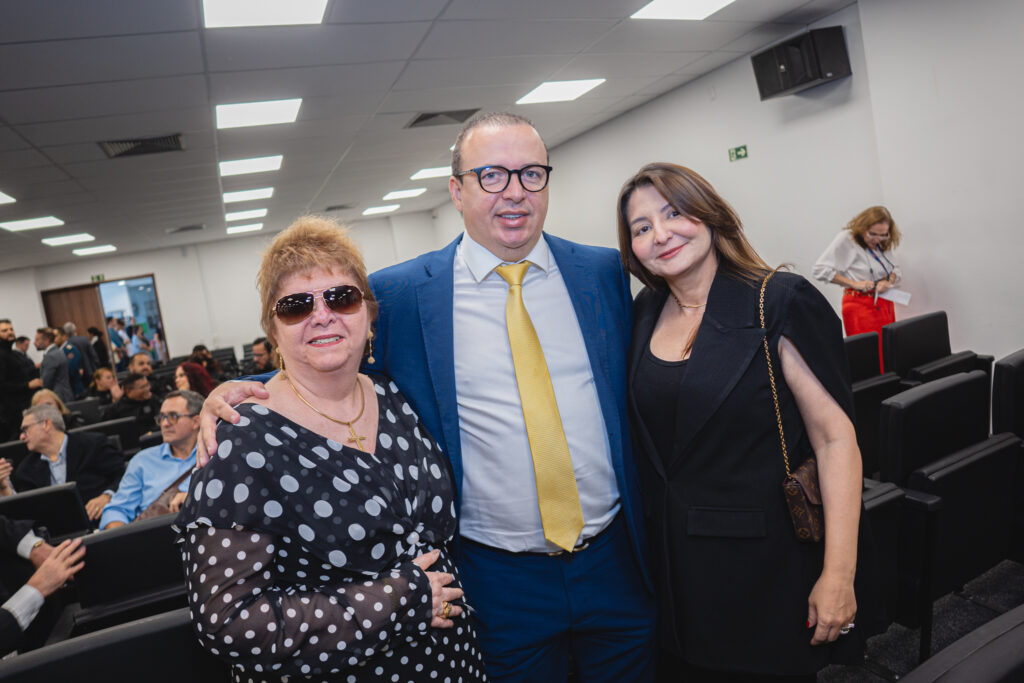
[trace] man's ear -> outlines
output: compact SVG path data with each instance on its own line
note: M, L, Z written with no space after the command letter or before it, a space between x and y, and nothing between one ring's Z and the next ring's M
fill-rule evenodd
M449 180L449 190L454 206L462 214L462 203L461 196L462 184L458 178L452 176Z

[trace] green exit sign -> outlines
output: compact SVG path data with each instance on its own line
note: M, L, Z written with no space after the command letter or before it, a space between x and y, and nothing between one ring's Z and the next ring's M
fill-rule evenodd
M90 280L92 281L90 282L101 282L105 281L105 276L102 274L96 274L91 276Z
M738 147L732 148L729 149L729 158L730 162L744 159L748 157L747 146L743 145Z

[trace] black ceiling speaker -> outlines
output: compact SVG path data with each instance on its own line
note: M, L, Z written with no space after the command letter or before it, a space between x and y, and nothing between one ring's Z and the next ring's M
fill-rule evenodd
M774 46L751 57L756 80L762 100L795 93L831 81L851 75L851 70L842 25L813 30Z

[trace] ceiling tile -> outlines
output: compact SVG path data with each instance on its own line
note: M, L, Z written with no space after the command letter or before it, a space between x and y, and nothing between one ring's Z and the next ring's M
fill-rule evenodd
M0 23L0 43L15 42L45 41L84 37L196 30L199 26L198 3L169 0L150 2L130 0L31 0L27 2L6 2L3 7L4 21Z
M392 22L399 18L404 21L429 21L437 18L443 8L447 5L449 0L374 0L370 2L363 0L335 0L330 4L326 21L333 24L348 23Z
M288 98L342 95L352 97L362 92L384 90L396 80L407 62L399 60L356 64L302 67L235 72L221 72L209 74L210 96L214 103L246 102Z
M449 87L503 85L515 84L520 85L538 84L569 62L569 56L535 55L519 55L497 58L467 59L419 59L411 61L394 86L398 90Z
M63 145L74 143L129 139L139 137L158 136L209 130L213 127L212 111L207 108L147 112L130 115L104 117L17 126L17 130L37 146Z
M560 0L556 2L549 0L519 0L512 2L469 0L452 0L442 17L447 20L456 19L519 20L525 16L535 19L570 19L577 20L583 17L591 19L624 19L647 4L651 0Z
M630 21L621 23L605 37L592 46L591 52L659 53L664 52L687 52L716 50L755 28L758 24L750 22Z
M588 48L616 25L614 21L517 21L448 21L436 23L416 54L416 58L489 58L518 55L575 54Z

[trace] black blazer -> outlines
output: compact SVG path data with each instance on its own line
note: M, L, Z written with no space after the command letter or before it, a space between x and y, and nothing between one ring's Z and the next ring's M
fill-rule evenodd
M823 566L823 545L797 542L780 487L785 475L758 315L759 282L744 282L721 271L715 277L676 402L675 447L671 454L657 454L636 400L636 371L667 297L667 291L643 290L635 301L629 373L629 399L634 438L642 455L638 458L648 523L656 595L660 607L659 636L661 646L694 664L706 668L770 674L807 674L828 665L832 647L810 647L813 632L806 628L807 598ZM790 460L793 468L813 453L804 426L782 374L777 345L783 334L794 343L817 377L852 419L852 396L839 319L822 295L801 276L779 272L770 280L766 297L766 323ZM857 657L855 636L844 636L843 647L852 647L851 658Z
M91 432L67 433L67 482L75 482L84 504L106 490L116 490L124 469L123 454L112 446L105 435ZM37 454L30 453L18 466L12 475L12 482L16 490L20 492L50 486L49 465Z

